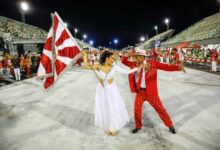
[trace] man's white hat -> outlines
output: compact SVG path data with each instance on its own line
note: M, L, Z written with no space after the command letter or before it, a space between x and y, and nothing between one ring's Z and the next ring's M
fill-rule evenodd
M89 49L89 47L87 46L83 46L83 49Z
M140 48L136 48L135 51L135 55L146 56L147 56L146 53L146 51L145 50Z

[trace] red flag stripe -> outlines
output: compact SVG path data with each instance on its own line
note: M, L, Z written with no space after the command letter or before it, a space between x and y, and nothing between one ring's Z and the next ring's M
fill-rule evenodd
M43 54L42 55L41 64L42 64L45 69L45 70L47 74L52 72L52 66L51 59L47 56Z
M70 58L74 58L80 51L77 46L72 46L74 47L67 47L63 49L58 51L58 56L69 57Z
M54 83L54 77L53 76L51 77L46 78L45 82L44 83L44 88L47 89Z
M59 38L56 42L56 45L57 47L63 44L64 41L70 38L70 37L65 29L61 34Z
M67 65L62 62L58 60L56 60L56 72L58 77L60 73L65 69Z
M52 51L52 37L51 37L47 39L45 43L44 48L45 50Z

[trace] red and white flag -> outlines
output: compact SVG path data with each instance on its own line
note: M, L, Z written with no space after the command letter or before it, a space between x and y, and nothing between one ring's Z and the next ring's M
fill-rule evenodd
M37 76L41 78L44 78L43 83L44 81L44 88L47 89L55 82L68 65L72 64L74 62L81 57L80 50L80 49L77 43L70 33L69 31L57 13L56 12L52 15L53 21L53 23L49 31L44 48L42 55L41 61L38 69Z

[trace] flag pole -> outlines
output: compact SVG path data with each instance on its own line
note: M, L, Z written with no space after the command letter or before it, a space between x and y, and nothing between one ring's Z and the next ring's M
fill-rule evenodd
M54 24L55 20L54 22L54 14L51 14L52 20L52 32L53 30L52 35L52 74L54 77L55 73L55 67L56 57L55 42L55 35L54 30L55 32Z
M91 63L90 62L89 60L88 62L88 53L87 55L87 59L88 63L96 77L100 83L103 87L104 89L104 84L103 83L95 71Z

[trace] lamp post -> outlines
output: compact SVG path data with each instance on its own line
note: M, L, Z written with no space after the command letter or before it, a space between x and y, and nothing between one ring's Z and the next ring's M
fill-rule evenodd
M141 36L140 39L141 42L144 42L145 41L145 37L143 36Z
M26 2L22 2L20 3L20 7L21 19L23 23L27 22L25 20L25 15L29 8L28 4Z
M76 34L78 33L78 29L76 27L74 30L75 37L76 39Z
M94 45L94 41L92 40L90 40L89 43L92 47Z
M165 20L166 21L164 21L167 27L167 32L169 29L169 25L170 21L167 17Z
M86 41L87 37L87 35L85 33L83 36L84 43Z
M64 22L65 27L68 27L68 23Z
M156 31L156 36L158 33L158 27L156 25L154 28Z
M150 39L149 38L149 35L147 33L146 35L146 40Z
M118 39L114 39L114 41L113 41L115 45L115 49L116 47L117 49Z

